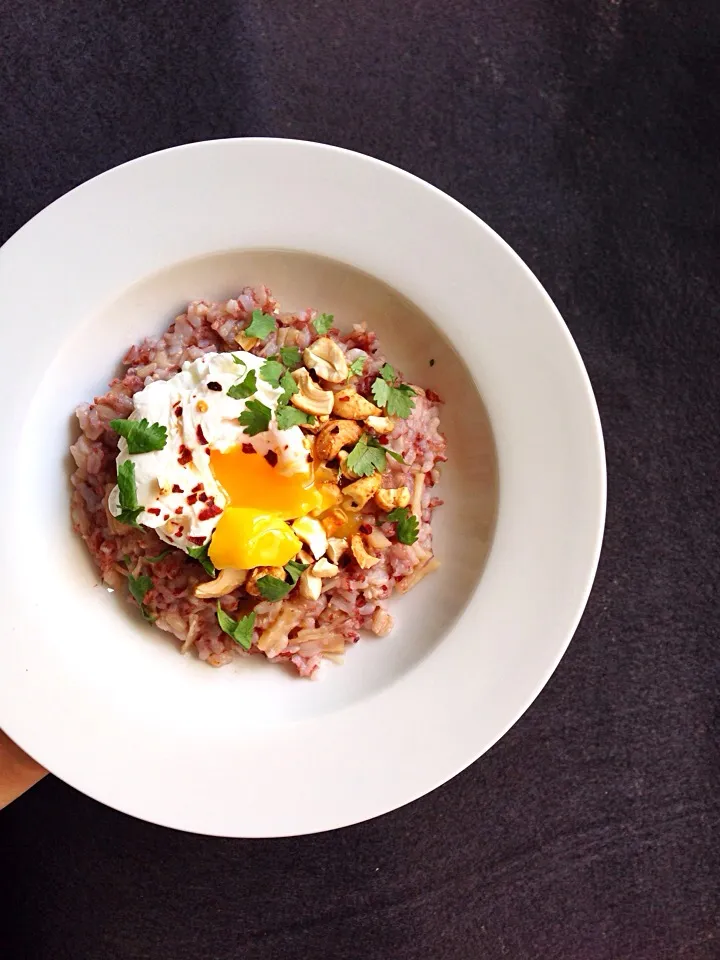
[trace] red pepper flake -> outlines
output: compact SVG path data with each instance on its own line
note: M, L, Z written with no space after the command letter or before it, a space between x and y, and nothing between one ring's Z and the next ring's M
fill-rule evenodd
M278 458L277 454L273 451L269 451L263 456L270 466L274 468L278 462Z
M192 488L192 493L197 493L203 489L204 485L201 481L196 486Z
M203 445L207 444L207 440L204 435L202 427L199 423L196 428L196 435L199 443Z
M218 507L214 502L209 502L198 515L198 518L201 522L222 514L222 508Z
M246 443L242 443L242 452L245 454L253 454L256 452L252 444Z
M368 523L363 523L360 527L360 532L366 535L372 533L372 525Z
M160 512L160 508L148 508L147 511L148 513L153 514L159 516L161 511Z
M198 499L202 502L207 502L209 498L208 497L207 493L203 492L198 495Z
M182 417L183 412L183 408L181 404L177 404L174 409L175 414L178 418Z
M166 514L164 514L163 518L166 522L169 518L170 516L167 512Z
M178 457L178 461L180 465L185 465L192 460L192 454L190 450L183 444L181 444L180 448L180 456Z
M438 393L431 389L425 390L427 399L434 403L443 403L442 399Z
M177 516L178 515L182 514L183 510L183 507L181 506L177 507L174 512Z
M172 492L175 493L182 493L183 491L181 487L177 484L174 484L172 488Z
M198 499L197 494L190 494L186 499L187 504L189 505L193 505L197 500Z
M182 527L179 527L176 531L174 535L177 538L181 537L183 533L183 531Z
M215 381L212 381L207 384L208 390L219 391L223 390L221 384Z
M201 546L205 544L205 538L201 536L188 536L188 540L193 544Z

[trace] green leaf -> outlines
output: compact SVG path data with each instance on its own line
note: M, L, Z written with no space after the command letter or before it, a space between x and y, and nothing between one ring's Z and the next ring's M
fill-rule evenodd
M280 358L282 362L286 367L291 368L298 366L301 362L301 356L299 348L296 346L285 346L280 348Z
M209 547L209 543L202 546L187 546L187 554L193 559L197 560L202 566L206 573L211 577L215 577L216 573L216 569L210 560L208 555Z
M414 390L407 384L395 385L386 378L394 376L394 369L386 363L381 370L380 375L373 383L371 388L374 400L378 406L384 407L389 415L407 418L415 405L412 397L416 395Z
M245 362L242 358L236 356L235 354L231 354L233 362L238 365L241 365L245 367L247 366Z
M400 463L404 463L402 457L394 451L388 449L379 442L375 437L364 433L347 456L347 468L359 476L367 476L377 471L383 473L387 465L386 456L390 455Z
M262 597L270 601L277 601L283 599L289 592L293 585L271 575L266 575L258 579L257 584L258 589Z
M281 378L285 372L283 364L273 359L268 359L260 369L260 377L274 387L279 387Z
M130 558L126 556L123 560L128 568L128 587L131 595L138 605L144 618L149 622L154 622L157 618L152 614L148 610L144 603L144 599L148 591L152 589L153 583L152 579L146 575L142 575L136 578L130 573L129 568L131 563Z
M222 608L218 599L217 604L217 618L220 628L245 650L249 650L252 644L252 638L256 615L254 611L238 620L232 619Z
M246 435L253 436L268 430L272 413L269 407L257 400L249 400L244 411L240 414L239 423L244 427Z
M247 337L254 337L263 340L265 340L271 332L275 329L276 325L275 317L265 314L261 310L257 309L252 312L251 323L241 332Z
M349 366L349 371L351 375L358 376L362 375L367 355L362 356L358 356Z
M318 334L322 336L326 334L333 325L334 315L331 314L321 313L312 321L312 324Z
M276 419L279 430L285 430L301 424L313 424L315 421L315 417L304 412L292 406L279 406L276 410Z
M385 363L379 372L380 376L388 382L394 381L396 375L393 367L389 364Z
M128 419L115 419L110 422L110 427L127 440L128 453L133 455L163 449L167 441L167 428L157 423L149 424L148 420L144 418L139 421Z
M289 372L285 372L280 379L279 385L283 387L283 392L277 401L278 405L283 405L287 404L292 396L299 392L299 389L295 380Z
M117 469L117 479L119 494L119 503L121 511L116 518L122 523L132 526L138 526L137 518L144 508L138 504L136 491L135 466L132 461L126 460Z
M419 523L417 517L411 514L408 507L396 508L387 515L387 520L396 523L396 534L399 542L408 545L412 545L418 539L419 529Z
M301 574L308 568L309 564L305 564L295 560L291 560L284 568L290 579L292 585L295 585Z
M147 562L152 563L156 563L162 561L165 557L171 553L171 548L167 548L157 555L153 557L148 557L142 558Z
M227 394L231 399L245 399L253 395L257 390L256 370L250 370L241 382L235 384L228 389Z

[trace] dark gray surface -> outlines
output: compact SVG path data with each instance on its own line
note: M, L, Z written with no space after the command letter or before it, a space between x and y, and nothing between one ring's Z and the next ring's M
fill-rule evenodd
M594 383L606 432L610 483L607 535L597 583L577 636L546 690L517 726L483 759L436 793L379 820L316 838L246 842L186 836L131 820L49 778L0 816L0 872L7 912L3 938L8 960L167 960L355 958L362 960L466 960L504 958L691 960L720 957L718 933L718 513L720 174L720 11L716 0L683 4L668 0L369 0L344 4L330 0L85 3L0 0L0 203L2 239L49 202L85 179L135 155L193 139L252 134L318 139L374 154L428 179L478 212L514 246L553 295L579 345ZM26 346L23 329L9 338L15 359Z

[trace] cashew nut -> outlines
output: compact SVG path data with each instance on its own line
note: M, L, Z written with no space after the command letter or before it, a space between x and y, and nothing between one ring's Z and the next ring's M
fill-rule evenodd
M381 558L375 557L368 553L359 534L354 534L351 539L351 550L357 562L362 569L368 569L379 563Z
M227 568L220 571L216 579L202 583L197 585L194 592L195 596L199 598L220 597L227 595L244 583L247 576L247 571L237 569Z
M245 585L245 589L247 593L253 596L260 596L260 592L257 586L257 581L267 575L271 576L284 581L285 579L285 570L281 567L258 567L253 569Z
M332 537L328 539L328 545L326 553L327 556L332 563L336 564L349 547L346 539Z
M337 565L324 558L322 558L316 562L312 568L311 572L314 577L323 578L331 578L335 576L339 573L339 569Z
M330 414L333 408L334 393L324 390L315 383L306 369L300 368L292 373L300 391L291 397L291 401L294 406L306 413L321 416Z
M369 416L366 422L369 427L379 434L389 434L393 431L395 424L393 419L389 417Z
M364 420L371 416L377 416L381 415L381 410L368 400L362 396L353 388L345 388L334 395L333 412L340 417L357 420Z
M340 471L343 477L350 480L354 480L358 479L358 475L347 466L347 459L349 455L347 451L342 450L338 452L338 457L340 465Z
M321 523L317 520L310 517L302 517L292 522L292 528L297 537L306 544L316 560L321 558L325 554L327 547L327 536Z
M242 332L235 335L235 341L246 351L250 351L258 342L258 338L254 337L248 337Z
M306 570L301 576L299 580L299 590L301 595L307 599L317 600L322 590L322 581L320 577L314 575Z
M351 420L335 420L327 423L322 428L315 439L314 453L316 460L327 461L335 458L343 447L356 442L362 434L362 429L359 424Z
M312 370L322 379L331 383L342 383L348 378L348 368L344 353L336 342L327 337L321 337L303 350L303 360L306 367Z
M360 511L375 494L379 490L382 480L380 473L376 473L360 479L350 484L343 490L344 496L343 506L348 510L355 512Z
M347 515L343 509L335 508L324 515L321 523L325 532L330 537L347 523L348 519Z
M375 495L375 501L382 510L388 512L396 508L401 508L407 506L410 502L410 491L406 486L395 488L382 488L377 491Z

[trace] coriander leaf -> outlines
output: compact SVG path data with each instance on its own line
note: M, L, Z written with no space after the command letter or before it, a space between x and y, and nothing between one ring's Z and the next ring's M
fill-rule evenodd
M250 370L241 382L235 384L228 389L227 394L231 399L245 399L253 395L257 390L256 370Z
M218 599L217 604L217 618L219 625L224 632L246 650L249 650L252 644L252 637L256 615L254 611L236 621L223 610Z
M132 461L126 460L117 469L117 481L119 493L119 504L122 511L116 516L120 522L130 526L138 526L137 518L144 508L138 504L136 491L135 466Z
M386 455L390 456L398 462L404 464L405 462L400 454L386 447L384 448Z
M215 577L217 571L209 558L208 552L209 548L209 543L202 546L187 546L187 554L193 559L197 560L202 566L206 573L211 577Z
M291 581L292 585L296 584L301 574L308 568L309 564L305 564L298 561L291 560L284 568Z
M396 374L394 369L389 363L385 363L379 372L381 377L388 382L392 382L395 378Z
M248 400L245 411L243 411L238 419L240 424L245 428L245 433L249 436L254 436L268 430L271 417L271 409L258 400Z
M251 323L241 332L247 337L255 337L264 341L275 328L276 324L275 318L269 315L264 314L261 310L257 309L252 312Z
M391 387L382 377L377 377L372 384L371 391L376 404L380 407L386 407L389 398Z
M139 421L128 419L115 419L110 422L110 427L126 440L129 454L138 454L163 449L167 441L167 428L157 423L149 424L148 420L144 418Z
M286 367L290 368L298 366L301 362L301 357L299 348L296 346L285 346L280 348L280 358L282 362Z
M270 601L275 601L283 599L289 592L293 585L271 575L266 575L258 579L257 584L258 589L262 597Z
M323 313L317 316L312 322L312 324L318 334L322 336L326 334L333 325L334 315Z
M366 355L362 355L357 357L349 366L349 371L352 375L357 376L362 375L366 359L367 359Z
M414 390L407 384L402 384L396 387L391 387L386 409L389 415L404 418L408 417L414 406L414 400L412 399L416 394Z
M136 578L128 571L128 582L129 592L138 604L142 605L146 594L152 588L153 584L152 578L146 575L142 575Z
M419 528L419 523L417 517L411 514L408 507L396 508L387 515L387 520L396 523L396 533L398 541L406 545L411 545L415 543L418 538Z
M346 462L348 469L360 477L370 475L376 471L383 472L386 466L385 452L384 448L365 433L358 441L348 455Z
M274 387L279 387L281 378L285 371L284 365L276 360L268 359L260 369L260 377Z
M237 357L235 354L231 354L233 362L238 365L242 365L243 367L247 366L245 361L241 358Z
M150 563L156 563L162 561L165 557L171 553L171 548L167 548L157 555L153 557L145 557L144 560Z
M304 412L292 406L279 406L276 410L276 419L279 430L285 430L301 424L313 424L315 421L315 417Z
M290 373L286 371L279 380L279 385L283 387L283 392L277 401L278 405L284 405L288 403L291 397L299 391L299 389L296 382Z

